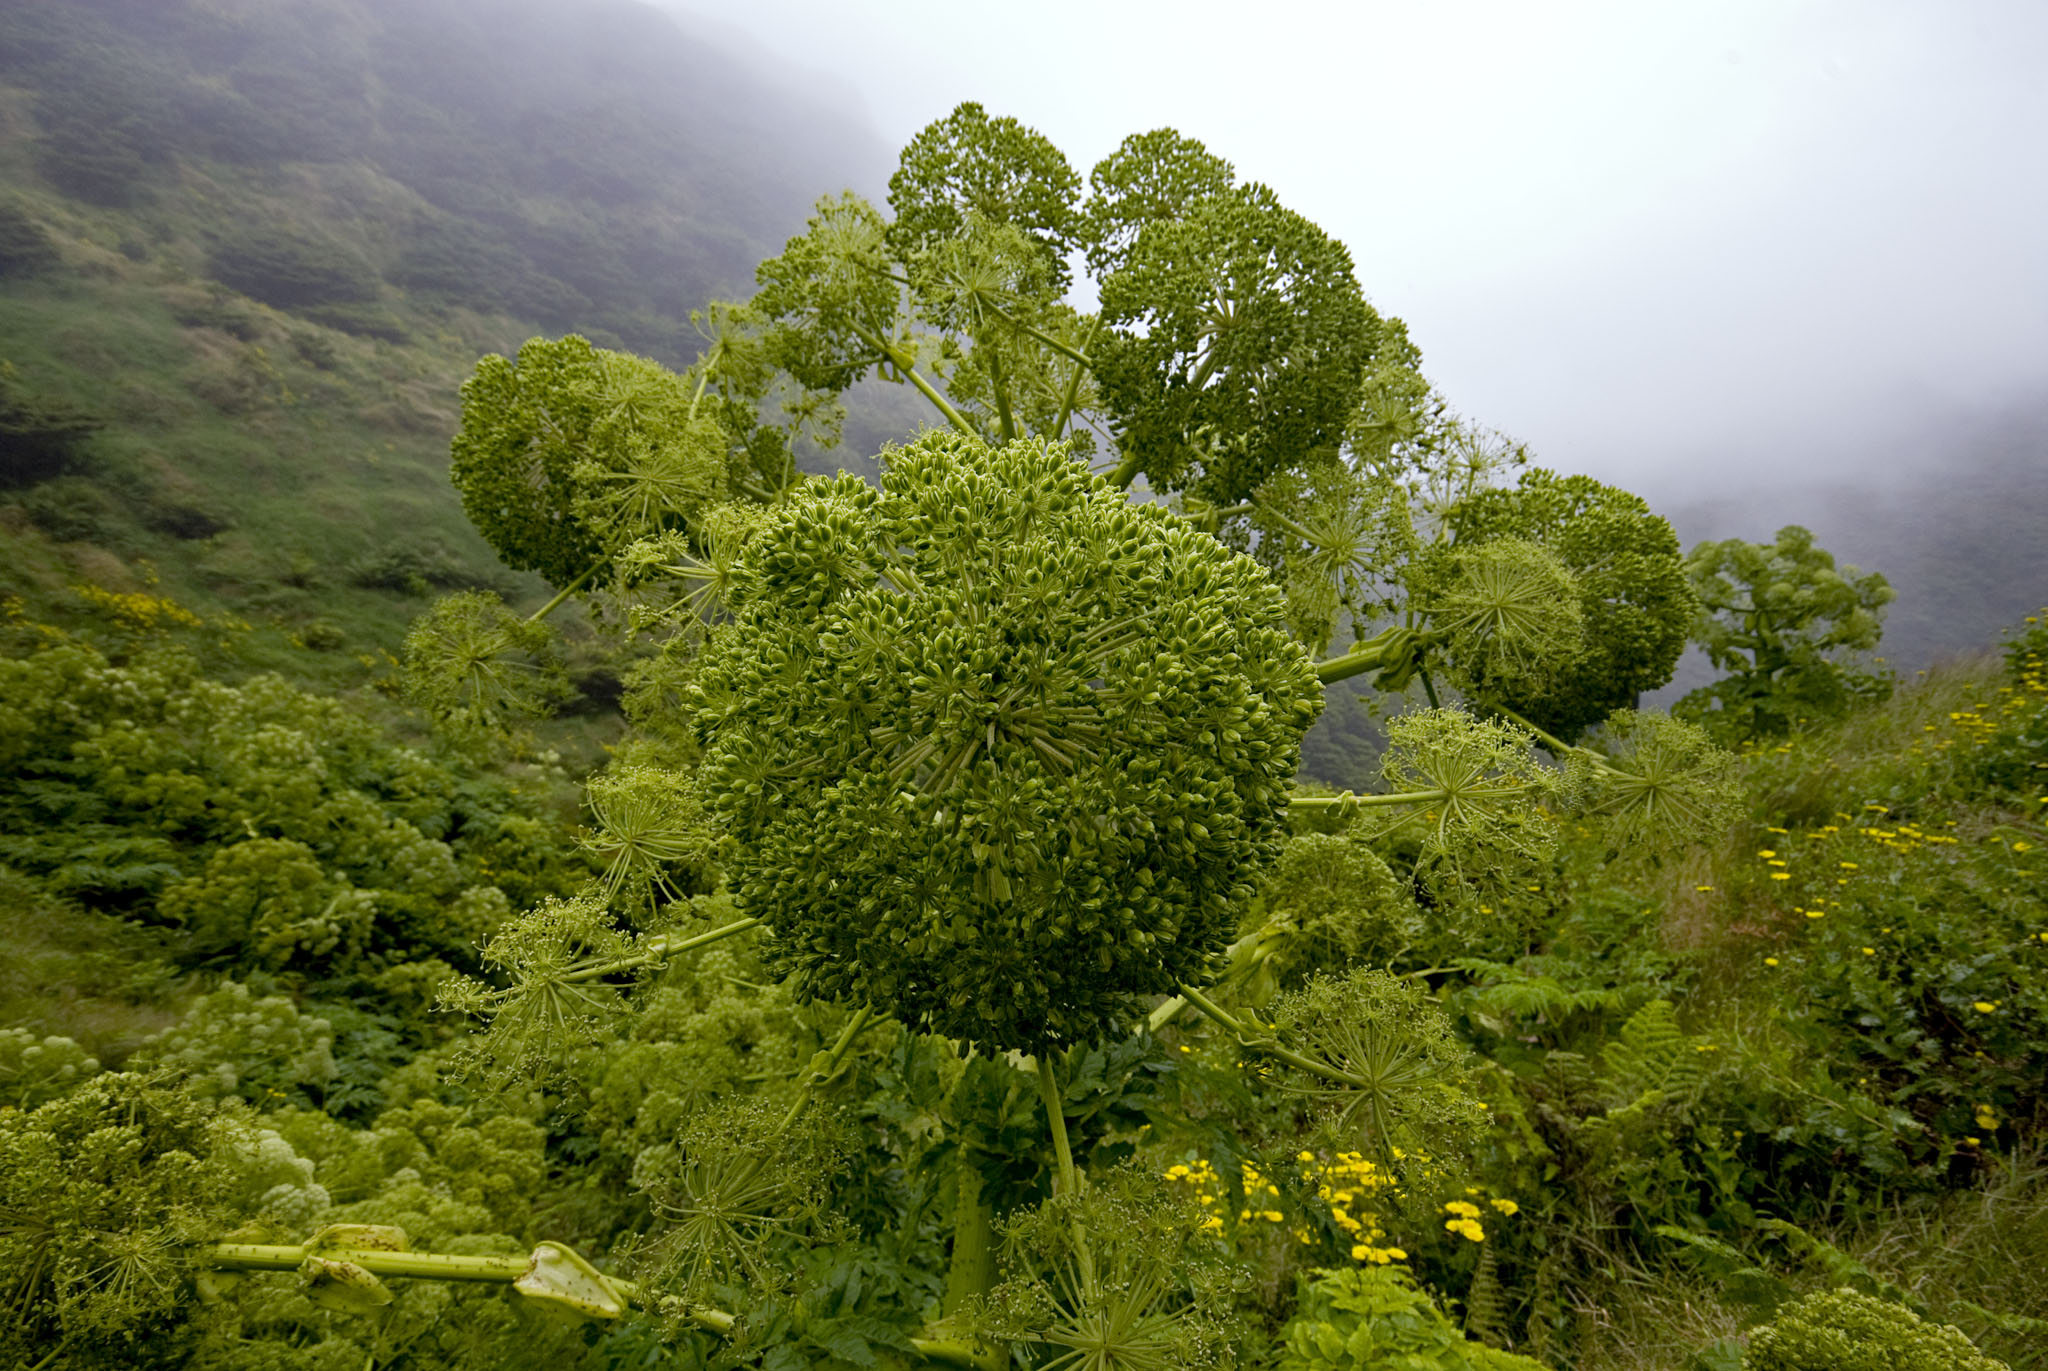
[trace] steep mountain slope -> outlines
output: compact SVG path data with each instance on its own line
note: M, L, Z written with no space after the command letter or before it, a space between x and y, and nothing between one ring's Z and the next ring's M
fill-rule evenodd
M819 192L880 181L888 156L843 115L695 40L664 14L621 0L23 0L0 9L0 532L9 547L0 592L47 603L81 579L127 588L150 560L175 594L301 632L321 620L356 632L356 646L390 646L423 587L506 579L464 521L443 476L458 384L480 353L567 330L680 363L697 349L688 311L717 296L749 293L753 265L798 227Z

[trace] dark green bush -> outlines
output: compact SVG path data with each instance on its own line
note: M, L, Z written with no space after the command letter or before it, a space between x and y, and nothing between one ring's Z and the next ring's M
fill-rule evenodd
M18 502L31 521L55 542L116 543L128 525L111 496L85 478L67 476L46 482L24 493Z
M322 233L284 224L250 224L226 233L216 242L208 256L208 272L217 280L259 301L286 310L362 302L376 298L380 281L374 269L358 251Z
M88 439L103 426L99 419L62 401L30 392L4 363L0 363L0 489L25 487L48 480L76 464Z

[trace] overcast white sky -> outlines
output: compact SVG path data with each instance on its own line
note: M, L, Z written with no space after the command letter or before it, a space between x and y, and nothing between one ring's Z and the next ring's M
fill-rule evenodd
M745 0L740 6L661 0L704 34L737 39L840 85L890 148L967 98L1044 131L1084 173L1127 134L1168 124L1199 139L1349 245L1373 303L1408 320L1432 378L1463 412L1531 442L1544 462L1672 495L1704 490L1731 467L1820 475L1939 459L1915 438L1961 418L2048 401L2048 4L2041 0L1618 0L1365 0L1351 4L1043 0L1000 5L931 0Z

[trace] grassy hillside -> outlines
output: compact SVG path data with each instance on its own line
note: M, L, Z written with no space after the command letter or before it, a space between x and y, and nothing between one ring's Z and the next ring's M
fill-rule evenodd
M628 0L577 7L534 0L304 0L218 4L123 0L32 0L0 10L0 535L8 548L0 591L61 617L76 583L136 590L153 576L203 613L234 611L259 625L256 658L339 683L372 669L429 590L488 583L515 594L535 589L505 574L462 518L444 475L459 383L482 352L509 349L532 333L573 331L680 363L696 350L689 309L751 288L751 266L797 228L811 199L883 160L838 118L692 40L668 19Z

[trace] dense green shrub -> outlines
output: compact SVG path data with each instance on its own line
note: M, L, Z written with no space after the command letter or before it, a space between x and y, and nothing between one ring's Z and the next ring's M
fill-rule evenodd
M234 686L207 677L194 657L159 640L170 625L199 619L153 596L98 593L90 602L137 634L136 650L119 664L84 642L44 636L20 656L0 657L0 857L60 893L94 907L178 926L182 959L215 968L288 970L298 977L380 973L399 963L444 958L461 965L475 957L475 942L509 906L574 881L583 861L499 784L463 780L445 764L396 745L351 707L261 675Z
M2005 1365L1976 1351L1967 1337L1954 1327L1927 1323L1904 1306L1845 1289L1808 1296L1780 1310L1772 1322L1753 1333L1742 1363L1743 1371L2005 1371Z
M57 542L84 542L118 546L133 526L112 496L99 483L81 476L57 476L22 493L18 498L19 507L46 536Z
M1853 657L1878 645L1884 608L1895 596L1883 575L1836 567L1833 555L1814 545L1811 532L1793 524L1780 530L1773 544L1752 544L1737 540L1699 544L1686 557L1686 570L1701 603L1691 636L1726 677L1687 695L1674 712L1701 722L1728 743L1781 735L1796 727L1843 716L1856 702L1881 699L1890 692L1890 679L1857 665Z
M303 1017L289 998L277 994L258 998L244 985L229 981L193 1005L179 1025L148 1040L130 1059L130 1068L143 1071L158 1067L173 1073L200 1097L214 1098L240 1097L260 1106L273 1107L283 1101L315 1101L336 1070L331 1051L333 1032L325 1019Z
M38 1039L36 1035L21 1028L0 1028L0 1108L30 1109L66 1093L99 1071L99 1063L69 1038L51 1035Z
M1540 1371L1544 1363L1469 1341L1403 1268L1394 1266L1371 1266L1321 1272L1305 1284L1297 1312L1282 1334L1285 1351L1278 1364L1279 1371Z
M50 183L75 198L109 208L130 208L147 203L154 195L150 185L153 161L151 141L137 136L134 129L102 118L67 118L52 122L36 147L36 167Z

